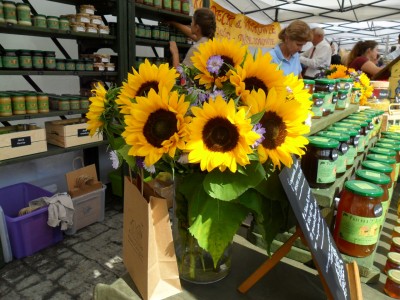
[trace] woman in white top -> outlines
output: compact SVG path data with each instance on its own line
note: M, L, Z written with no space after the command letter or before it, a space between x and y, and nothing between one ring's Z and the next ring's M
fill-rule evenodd
M210 9L206 8L198 8L194 13L190 27L186 25L181 24L177 22L173 21L167 22L179 30L184 34L195 42L195 44L191 46L186 55L182 63L188 66L192 66L191 57L197 49L200 44L214 38L216 27L215 15ZM170 50L172 57L172 64L175 68L179 66L179 53L177 45L175 41L170 41Z

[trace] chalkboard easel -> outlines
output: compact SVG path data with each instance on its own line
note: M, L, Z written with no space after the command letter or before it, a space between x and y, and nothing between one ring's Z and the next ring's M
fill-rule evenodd
M295 215L298 222L295 233L268 259L237 288L241 293L245 293L266 274L289 252L297 238L301 238L302 242L307 245L310 250L314 263L317 268L322 284L328 299L343 300L362 300L362 294L357 262L345 265L338 250L327 225L324 219L321 215L318 205L305 178L298 161L295 159L291 169L285 167L280 173L279 178L286 193Z

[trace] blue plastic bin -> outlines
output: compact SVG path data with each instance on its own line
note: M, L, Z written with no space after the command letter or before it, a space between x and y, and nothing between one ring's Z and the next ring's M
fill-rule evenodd
M0 189L0 205L4 212L13 256L18 259L28 256L63 240L63 234L60 227L51 227L47 225L48 215L47 206L22 216L18 216L18 212L23 208L29 206L29 201L42 197L51 197L53 194L41 188L28 183L19 183L14 185L8 186Z

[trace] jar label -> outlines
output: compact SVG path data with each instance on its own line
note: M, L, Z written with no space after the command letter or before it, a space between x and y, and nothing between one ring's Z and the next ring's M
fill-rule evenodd
M337 169L336 172L338 173L342 173L346 171L347 159L348 158L344 155L339 155L336 161L335 160Z
M317 173L316 183L331 183L335 181L336 179L336 165L334 161L326 160L318 160Z
M357 148L357 152L363 152L365 147L365 136L361 135L360 136L358 142Z
M356 148L352 146L350 146L348 150L345 155L346 155L347 159L347 165L353 165L354 161L354 159L356 156L357 155Z
M1 103L0 101L0 115L5 115L3 114L7 113L5 114L12 113L12 110L11 103Z
M378 240L380 229L380 218L363 217L343 212L341 221L340 225L339 234L341 238L349 242L354 244L367 246L376 244Z

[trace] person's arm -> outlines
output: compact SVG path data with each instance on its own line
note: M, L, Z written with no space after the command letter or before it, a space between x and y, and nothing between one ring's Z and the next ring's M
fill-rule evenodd
M168 21L168 24L171 25L180 31L189 38L195 41L197 41L199 38L191 32L191 27L177 22L175 21Z
M369 60L368 60L361 66L361 70L366 73L370 75L371 76L373 76L382 70L382 67L378 67L376 64Z
M330 65L330 64L332 53L330 45L327 43L325 43L319 47L318 46L315 50L312 58L309 58L304 56L300 56L300 60L301 64L305 65L305 66L316 69L320 67L326 67Z
M170 51L172 58L172 66L176 68L178 67L180 63L179 60L179 51L177 45L175 41L171 41L169 42L170 46Z

